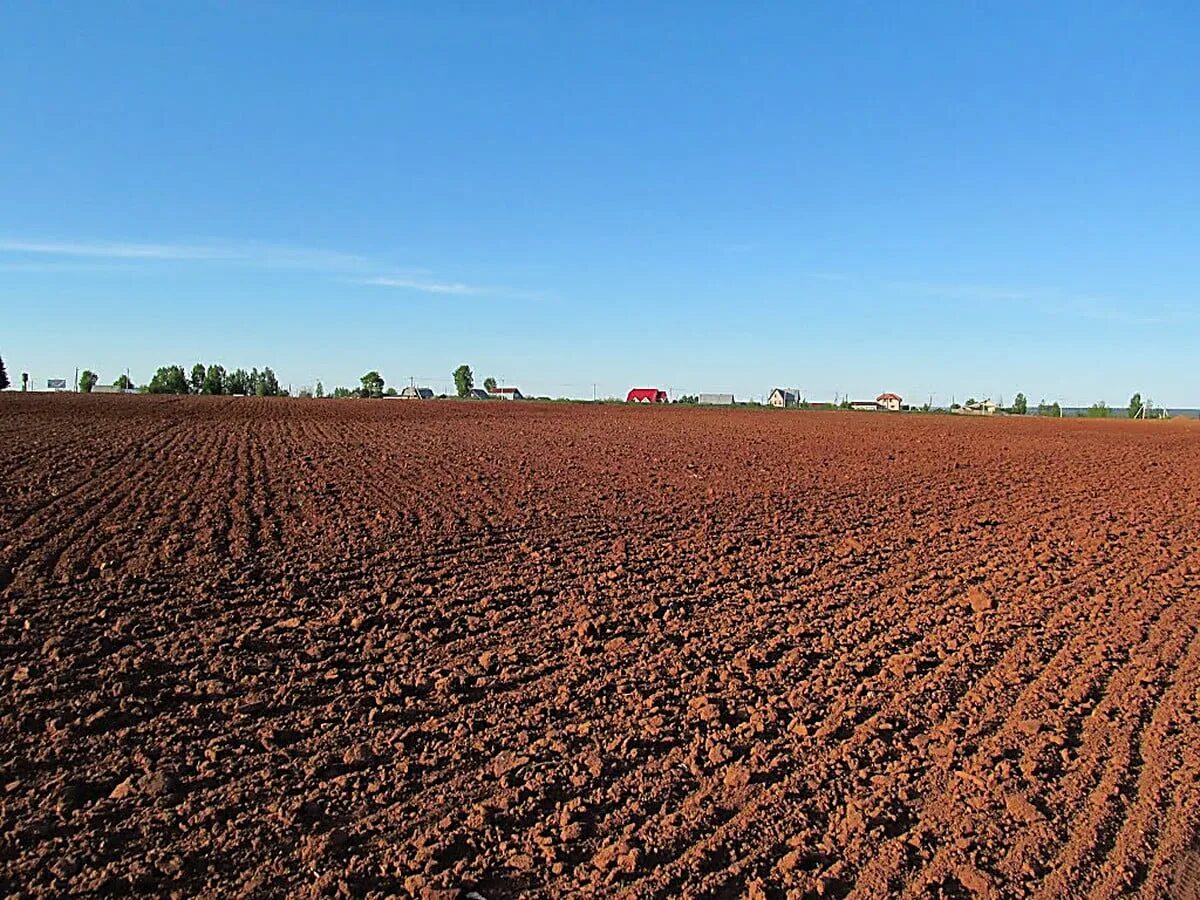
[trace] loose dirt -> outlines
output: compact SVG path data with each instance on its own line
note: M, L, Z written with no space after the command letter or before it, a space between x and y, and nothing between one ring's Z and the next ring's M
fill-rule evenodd
M929 416L500 404L22 396L0 395L0 684L0 881L6 892L289 895L546 896L1187 896L1200 879L1200 428L1174 423L958 419Z

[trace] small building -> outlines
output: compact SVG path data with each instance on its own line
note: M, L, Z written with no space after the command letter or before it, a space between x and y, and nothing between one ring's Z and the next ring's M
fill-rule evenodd
M880 394L876 399L876 403L883 409L890 411L900 411L902 406L902 399L899 395L889 392Z
M776 387L772 391L768 399L768 405L778 408L791 408L799 406L801 401L798 392L786 389Z
M996 415L999 409L998 405L993 401L989 399L981 401L970 400L966 405L959 407L952 407L951 412L960 415L987 416L992 416Z
M403 387L399 394L400 399L411 400L425 400L432 399L434 395L433 391L429 388L410 386Z
M878 411L884 408L878 402L874 401L851 401L849 405L851 410L862 411Z
M481 388L472 388L467 393L467 398L470 399L487 400L491 399L487 391Z
M734 405L734 395L721 393L702 393L698 395L697 402L701 405Z
M525 399L517 387L497 387L488 388L488 394L493 397L508 400L521 400Z
M665 391L653 388L634 388L629 391L626 402L631 403L668 403L667 393Z

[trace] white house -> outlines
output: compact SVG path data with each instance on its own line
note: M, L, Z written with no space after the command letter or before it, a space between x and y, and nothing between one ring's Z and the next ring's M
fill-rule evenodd
M880 395L876 398L876 403L885 410L892 411L900 411L902 404L902 399L899 395L888 392Z
M989 399L981 401L969 401L966 405L950 410L959 415L991 416L996 415L999 409L998 405L993 401Z
M800 397L798 392L777 387L772 390L768 400L768 405L779 408L789 408L799 406L801 401Z
M524 399L520 391L515 387L497 387L488 388L488 393L493 397L509 400L519 400Z
M434 395L432 390L428 388L412 386L411 385L403 388L400 392L399 398L409 400L421 400L432 399Z

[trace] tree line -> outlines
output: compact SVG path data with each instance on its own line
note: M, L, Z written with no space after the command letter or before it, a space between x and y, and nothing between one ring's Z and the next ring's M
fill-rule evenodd
M190 394L208 395L287 396L289 392L282 387L271 368L245 370L241 368L230 371L219 365L196 363L188 374L182 366L170 365L159 367L149 382L136 388L140 393L184 395ZM99 381L99 376L94 372L86 369L80 373L77 387L80 392L91 393ZM134 390L133 381L122 373L111 385L122 390Z
M149 383L136 388L140 393L169 394L271 396L289 396L288 390L282 387L271 367L246 369L240 368L230 371L219 365L196 363L188 373L179 365L160 366ZM384 379L376 369L362 375L359 388L337 387L328 395L319 380L314 389L302 388L298 396L316 398L378 398L398 395L395 388L386 388ZM1128 418L1154 418L1164 416L1165 410L1154 407L1151 400L1136 392L1131 397L1126 411ZM464 364L457 367L452 374L457 396L461 398L469 397L474 388L474 375L469 365ZM90 393L99 382L99 375L86 368L80 373L77 385L79 392ZM1110 418L1115 413L1104 401L1098 401L1085 411L1084 416L1092 418ZM1006 411L1015 415L1028 415L1029 408L1026 396L1019 391ZM1058 402L1048 404L1044 399L1035 407L1038 416L1062 417L1062 409ZM126 374L121 374L111 385L122 390L134 390L134 384ZM11 387L4 361L0 356L0 391ZM673 402L688 404L698 403L698 397L686 394ZM482 384L490 394L497 386L496 380L488 376ZM848 409L851 402L847 398L834 405ZM927 403L919 408L927 412L933 411L931 404ZM968 407L977 403L973 398L967 401Z

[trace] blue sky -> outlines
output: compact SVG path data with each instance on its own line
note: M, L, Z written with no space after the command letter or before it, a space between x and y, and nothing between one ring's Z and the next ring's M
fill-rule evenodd
M1200 12L1194 4L653 4L615 4L49 3L13 1L0 6L0 351L9 369L40 380L92 367L108 382L126 367L142 382L162 363L273 366L285 384L353 384L366 369L443 388L460 361L537 394L622 395L632 385L759 396L775 385L800 386L813 400L893 390L915 400L988 395L1124 403L1134 389L1166 405L1200 405L1195 359L1200 281L1200 64Z

